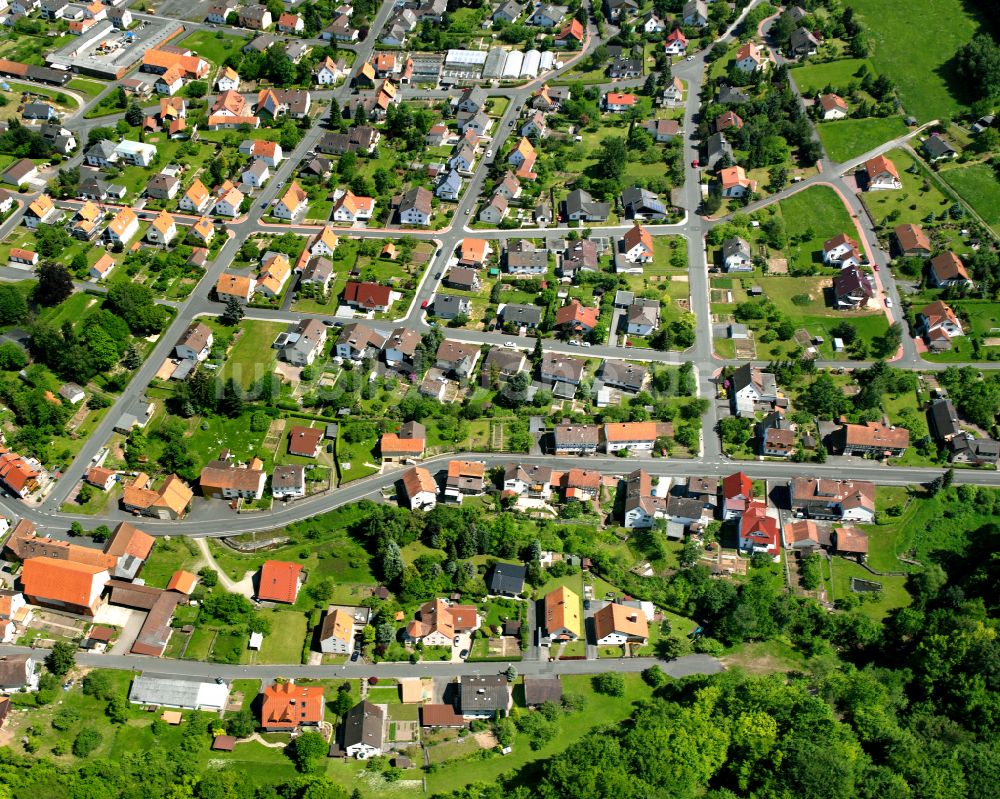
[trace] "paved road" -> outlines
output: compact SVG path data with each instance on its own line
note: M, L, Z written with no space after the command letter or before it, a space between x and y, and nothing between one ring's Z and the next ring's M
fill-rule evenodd
M170 675L212 678L220 677L227 680L255 678L271 684L276 678L308 678L321 679L381 677L395 679L407 677L456 677L503 672L508 663L397 663L306 666L298 664L239 666L194 661L166 660L142 656L124 656L82 653L77 653L76 662L82 666ZM653 657L548 662L524 661L513 663L520 675L539 676L596 674L610 671L636 673L657 664L669 676L677 678L698 674L717 674L724 668L719 660L709 655L693 654L671 661L663 661ZM36 651L26 647L0 646L0 655L21 654Z

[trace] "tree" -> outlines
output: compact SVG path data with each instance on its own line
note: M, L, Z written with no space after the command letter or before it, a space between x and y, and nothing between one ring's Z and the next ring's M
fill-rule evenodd
M981 33L972 38L972 40L958 51L955 57L955 71L958 78L955 86L962 86L972 95L972 99L993 98L1000 96L1000 47L988 33Z
M592 680L594 690L605 695L619 697L624 696L625 692L625 683L623 675L618 672L606 672L594 676Z
M142 362L142 356L135 346L130 344L127 348L121 362L124 368L132 370L138 368Z
M399 546L394 540L390 539L383 545L382 556L382 571L383 575L388 582L393 582L401 576L403 572L404 564Z
M327 754L328 745L324 737L316 732L304 732L294 740L291 747L293 760L300 771L307 772L314 770Z
M101 745L103 738L94 728L86 727L78 733L73 742L72 748L72 752L74 756L81 759L86 757Z
M60 264L43 260L36 271L38 282L35 288L33 298L38 304L44 306L52 306L57 305L69 297L73 291L73 280L68 270Z
M45 666L51 673L59 677L65 676L75 665L75 656L77 649L76 645L72 643L60 641L55 644L45 659Z
M620 137L609 137L602 142L600 155L598 159L598 167L602 176L609 181L618 182L623 176L627 167L628 159L628 153L625 140Z
M152 291L149 287L143 284L122 281L112 284L107 293L107 308L125 320L132 334L147 335L160 332L166 324L166 314L160 306L156 305Z
M125 120L131 127L138 127L142 125L144 118L143 110L136 100L133 99L129 104L125 114Z
M237 738L247 738L251 736L256 728L256 723L254 715L248 708L244 708L238 713L227 720L226 725L227 732Z
M27 356L22 348L12 341L8 341L0 345L0 370L11 371L18 371L24 368L28 362Z
M24 294L14 285L3 283L0 287L0 324L5 325L18 324L25 320L28 314L28 306Z
M240 322L245 316L245 309L242 303L235 297L230 297L227 301L225 309L220 317L220 321L225 325L230 326L234 326Z

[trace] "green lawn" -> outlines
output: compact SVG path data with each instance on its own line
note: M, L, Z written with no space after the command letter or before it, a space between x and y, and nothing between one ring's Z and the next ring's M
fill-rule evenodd
M979 31L981 26L975 17L973 5L959 0L852 0L852 6L870 32L873 46L871 59L875 67L895 82L905 109L923 123L933 118L945 119L960 112L964 107L958 96L962 93L951 71L951 63L959 49ZM933 43L928 41L928 33L932 29Z
M891 610L909 605L911 599L905 588L906 577L889 577L873 575L856 562L835 556L830 562L833 578L832 578L834 598L842 598L852 593L850 589L852 577L881 583L882 589L880 600L874 602L868 601L862 602L859 607L860 612L878 621L882 620Z
M218 66L222 66L229 55L239 52L246 43L247 38L202 30L192 33L179 43L195 52L200 56Z
M245 389L261 378L272 374L276 358L276 351L272 348L275 338L288 327L280 322L244 321L239 326L240 335L236 343L232 345L222 371L223 379L233 378Z
M984 220L984 221L1000 233L1000 182L994 169L984 164L974 164L940 172L939 176L955 190Z
M799 90L803 95L808 97L819 93L829 85L836 89L845 90L852 83L860 84L860 75L862 68L867 66L874 75L875 71L869 59L843 59L822 63L811 63L791 69L791 74Z
M783 219L789 240L798 242L788 246L785 252L791 269L798 267L805 268L821 264L823 242L844 231L856 237L855 227L848 211L835 191L827 186L815 186L791 195L778 203L778 209Z
M89 99L95 97L108 86L107 84L99 81L80 77L75 77L67 83L67 88L85 95Z
M902 181L902 189L865 192L862 197L865 204L877 224L894 226L903 223L921 224L929 214L939 214L953 205L932 182L921 164L904 149L895 149L886 154L895 165ZM909 171L915 168L917 173Z
M940 353L924 353L923 357L935 362L956 362L986 360L989 353L998 351L996 346L981 346L977 354L973 344L973 339L996 338L1000 335L1000 303L989 300L963 299L956 299L947 301L963 322L966 336L953 338L951 349ZM928 292L913 298L912 312L916 313L928 302L935 298L935 293Z
M902 118L897 115L883 118L850 119L820 123L817 127L822 143L829 157L835 162L844 162L870 151L884 143L904 135L908 130Z
M309 632L307 628L307 616L303 613L284 609L276 610L259 610L260 615L268 619L271 624L271 631L265 635L260 651L251 659L257 663L264 664L269 663L280 664L300 662L304 643ZM247 651L248 656L254 654Z

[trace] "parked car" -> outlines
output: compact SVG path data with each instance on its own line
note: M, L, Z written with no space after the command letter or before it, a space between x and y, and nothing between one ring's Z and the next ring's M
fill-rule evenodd
M430 304L429 300L424 300L421 304L421 309L426 309L429 305Z

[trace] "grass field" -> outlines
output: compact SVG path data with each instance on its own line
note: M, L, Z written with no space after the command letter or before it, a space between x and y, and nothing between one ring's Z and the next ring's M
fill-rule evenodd
M287 610L271 610L258 611L271 622L271 631L265 636L260 650L253 659L256 663L266 664L271 663L278 664L300 662L303 645L308 633L306 614Z
M803 268L821 263L823 242L841 232L853 233L854 226L848 211L834 190L826 186L815 186L794 194L779 202L778 209L785 223L786 231L790 240L796 240L797 244L789 244L785 253L788 258L790 269L797 265Z
M1000 233L1000 181L992 168L983 164L975 164L941 172L938 174L992 227Z
M979 31L981 25L971 12L971 4L958 0L852 0L852 5L870 31L873 45L871 59L876 69L894 81L905 109L923 123L934 118L945 119L964 109L949 64L959 49ZM929 44L927 36L930 25L933 29L933 45Z
M860 83L860 72L865 65L874 73L874 68L869 59L843 59L824 63L810 64L793 68L791 74L800 92L806 97L820 93L826 86L831 86L837 89L846 89L850 83Z
M821 123L817 127L823 146L830 158L836 162L843 162L859 156L887 142L905 134L908 130L902 118L898 116L881 118L850 119Z
M238 53L246 43L246 38L202 30L194 32L182 40L182 44L196 53L203 58L213 63L217 66L221 66L231 54Z
M863 201L877 224L921 223L930 214L937 215L949 208L952 204L925 174L922 167L905 149L895 149L886 154L894 163L899 173L903 189L866 192L862 195ZM898 211L897 217L889 222L888 217ZM914 174L910 171L915 165L919 174Z
M277 353L272 347L275 338L286 328L286 324L275 322L248 322L244 321L239 328L241 334L238 340L231 348L222 372L223 379L234 378L243 388L248 388L257 380L272 373Z

